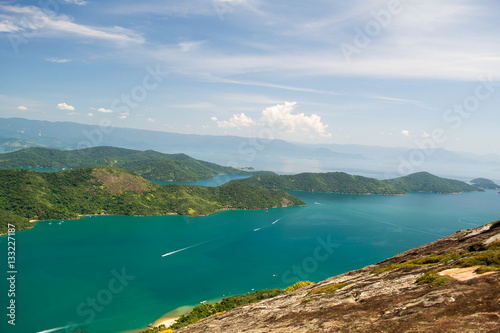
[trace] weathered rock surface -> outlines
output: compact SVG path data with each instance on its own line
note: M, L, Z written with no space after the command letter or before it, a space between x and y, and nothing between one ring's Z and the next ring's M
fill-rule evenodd
M490 244L500 236L500 222L495 222L481 227L460 231L442 239L408 251L374 265L346 273L274 298L235 309L206 319L176 331L180 333L189 332L378 332L500 332L500 271L483 274L476 274L470 269L470 276L465 280L453 278L453 273L445 284L438 286L430 284L419 285L415 281L427 272L438 269L442 271L453 268L457 260L431 264L403 266L377 274L370 273L373 269L434 255L438 255L464 249L474 243L481 242ZM321 288L347 282L350 283L333 292L316 292Z

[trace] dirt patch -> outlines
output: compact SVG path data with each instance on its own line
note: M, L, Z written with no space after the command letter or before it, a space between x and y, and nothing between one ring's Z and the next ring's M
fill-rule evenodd
M445 270L438 273L438 274L442 276L446 275L457 280L461 281L465 281L476 278L480 276L488 275L490 274L494 274L497 272L489 272L481 274L478 274L474 272L481 266L472 266L474 267L458 268L454 268Z

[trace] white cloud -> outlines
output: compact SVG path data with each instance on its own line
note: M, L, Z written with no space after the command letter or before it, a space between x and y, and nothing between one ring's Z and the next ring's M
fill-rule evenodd
M212 121L217 121L217 117L213 116L211 118Z
M294 114L296 102L285 102L284 104L280 104L266 108L262 112L261 118L256 121L242 113L233 115L228 121L218 121L218 127L223 128L239 128L243 127L262 128L267 128L273 131L274 136L278 138L290 139L296 141L306 135L308 139L321 137L324 138L330 138L332 134L327 132L327 125L322 122L321 117L315 114L307 115L303 113Z
M16 25L9 21L5 20L4 20L0 22L0 32L16 32L22 30L22 28Z
M104 113L110 113L114 112L110 109L102 108L103 107L99 108L96 110L96 111Z
M152 118L148 118L147 121L151 123L154 123L156 121Z
M410 137L408 136L410 136L410 132L407 130L402 130L401 133L402 135Z
M87 116L92 117L94 116L93 113L87 113Z
M85 0L65 0L65 2L69 4L84 5L88 4L89 3Z
M29 109L25 106L21 105L22 106L18 106L18 110L25 111Z
M295 110L296 102L285 102L284 104L280 104L267 108L263 111L261 120L268 126L275 130L282 131L300 133L307 133L318 134L321 136L331 136L331 134L326 132L327 125L323 124L320 116L313 114L307 117L304 113L292 114Z
M75 110L74 106L68 105L69 104L62 102L64 103L61 103L57 104L57 108L60 110L66 110L73 111Z
M46 61L57 63L66 63L72 61L71 59L65 59L61 58L49 57L50 58L45 58Z
M129 115L129 113L123 112L124 113L119 113L119 114L118 118L121 119L126 119Z
M424 138L429 138L431 135L429 133L425 132L422 134L423 139Z
M0 9L6 14L1 15L9 22L9 25L5 24L11 31L15 27L19 27L18 31L24 31L27 35L31 35L39 37L56 37L65 36L107 41L122 45L131 43L136 44L140 44L144 42L144 38L139 34L132 30L118 26L106 27L101 27L86 25L75 23L73 18L63 14L59 14L53 11L33 6L22 6L0 5ZM36 30L36 34L32 33Z
M218 121L218 127L223 128L229 128L236 127L234 128L246 127L250 126L254 124L254 121L243 113L239 114L235 114L228 120L230 121Z

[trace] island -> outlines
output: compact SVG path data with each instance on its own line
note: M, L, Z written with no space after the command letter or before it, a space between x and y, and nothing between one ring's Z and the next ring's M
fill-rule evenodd
M406 192L394 186L377 179L360 176L356 176L341 172L330 172L326 173L302 173L294 175L259 175L244 179L230 181L233 183L248 183L268 189L277 189L287 191L332 192L338 193L361 194L381 194L390 195L405 194Z
M0 169L0 212L9 218L0 220L2 228L9 221L21 222L20 219L41 220L64 219L77 218L84 215L111 215L154 216L172 214L191 216L199 216L211 214L228 209L262 209L278 207L305 206L304 202L293 196L282 191L268 190L248 183L229 183L216 187L206 187L174 184L170 185L160 185L145 179L130 171L113 167L95 167L45 173L16 169Z
M420 172L401 177L385 180L385 182L405 191L420 192L443 193L479 192L484 190L477 187L473 186L461 181L439 177L426 172Z
M431 174L427 172L421 172L398 178L385 180L379 180L372 178L352 175L342 172L331 172L327 173L303 173L295 175L257 175L246 179L234 180L232 182L241 182L253 184L268 189L290 190L316 192L325 192L355 194L371 194L394 195L406 194L408 192L454 193L483 191L481 189L457 180L442 178Z
M484 178L478 178L471 180L471 182L474 186L484 189L500 190L498 189L500 189L500 185L499 185L495 183L491 180Z

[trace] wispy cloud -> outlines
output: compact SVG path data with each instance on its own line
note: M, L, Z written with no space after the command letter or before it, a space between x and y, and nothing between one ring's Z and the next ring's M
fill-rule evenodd
M74 22L74 19L64 14L59 14L52 11L33 6L22 6L0 5L0 9L4 12L0 18L5 22L9 22L10 31L16 26L16 32L22 32L29 36L44 37L75 37L113 42L116 44L140 44L144 42L144 38L139 34L132 30L118 26L106 27L101 27L79 24ZM36 34L32 33L36 31Z
M88 4L88 1L84 0L64 0L66 3L71 4L80 5L84 5Z
M29 109L25 106L21 105L22 106L18 106L18 110L23 111L25 111Z
M65 63L73 61L70 59L59 58L49 57L50 58L45 58L45 60L49 62L60 63Z
M0 32L6 32L8 33L20 31L22 30L22 28L7 20L3 20L1 21L0 22Z

